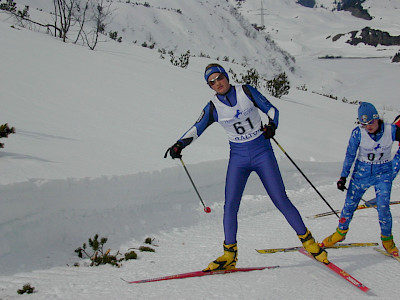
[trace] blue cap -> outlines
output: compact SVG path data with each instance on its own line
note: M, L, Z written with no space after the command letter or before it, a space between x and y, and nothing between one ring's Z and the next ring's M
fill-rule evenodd
M366 102L360 102L360 105L358 109L358 119L361 124L366 124L375 119L379 119L379 115L376 109L373 104Z
M228 80L229 82L229 77L227 73L223 67L217 66L213 66L207 69L206 70L204 74L204 77L206 81L207 83L208 81L209 76L213 74L214 73L222 73Z

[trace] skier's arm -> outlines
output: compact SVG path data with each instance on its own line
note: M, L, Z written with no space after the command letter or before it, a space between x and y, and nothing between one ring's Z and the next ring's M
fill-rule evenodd
M400 141L400 127L399 127L394 124L392 124L392 140L395 141Z
M190 144L195 140L213 123L217 120L217 114L213 103L210 101L205 107L201 113L201 114L195 124L186 132L183 135L183 136L177 141L182 143L183 148L184 148Z
M341 174L341 177L345 177L347 178L350 173L351 168L355 159L361 139L361 134L360 129L361 128L357 127L352 131L352 133L350 137L343 166Z
M393 168L392 180L394 180L399 172L400 168L400 146L399 148L392 160L392 170Z
M392 179L393 181L399 172L400 168L400 147L399 148L394 156L392 161L393 175ZM395 137L394 140L400 141L400 115L398 116L397 116L393 123L394 124L396 125ZM400 142L399 145L400 146Z
M279 119L279 113L278 109L271 104L270 101L255 88L250 85L246 85L251 94L251 97L256 107L258 108L268 116L270 120L274 123L276 127L278 127Z

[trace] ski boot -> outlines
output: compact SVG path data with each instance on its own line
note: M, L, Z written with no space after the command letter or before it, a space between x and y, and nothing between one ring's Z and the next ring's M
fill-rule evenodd
M237 244L238 243L226 245L225 242L223 245L224 253L223 255L219 257L214 261L209 264L207 268L202 271L230 270L236 268L237 254Z
M340 242L344 240L349 229L343 230L342 230L338 228L337 227L336 232L335 232L331 235L325 238L321 244L320 242L320 246L326 248L332 247L334 245L338 242Z
M382 244L386 251L388 253L393 256L399 257L399 251L395 244L393 240L393 236L392 235L388 237L386 236L381 235Z
M319 245L315 240L310 232L307 228L307 232L303 235L298 235L299 238L303 245L303 246L308 253L312 255L315 259L325 264L328 264L329 262L327 258L327 252L319 246Z

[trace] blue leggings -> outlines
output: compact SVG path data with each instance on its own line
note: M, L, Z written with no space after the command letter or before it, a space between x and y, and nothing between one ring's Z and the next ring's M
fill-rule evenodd
M389 204L391 192L393 171L391 162L379 165L373 165L361 162L357 160L354 169L353 173L346 196L345 203L341 213L338 227L343 230L348 229L354 213L363 195L369 187L374 186L376 194L376 199L379 222L381 229L381 234L385 236L392 236L392 217Z
M270 141L262 136L252 141L243 143L230 143L231 150L226 179L224 215L223 222L226 244L232 244L237 242L236 238L238 227L237 217L242 196L246 183L251 172L255 171L261 180L269 196L275 205L298 235L302 235L306 233L306 228L298 211L288 198L286 194L284 184L279 169Z

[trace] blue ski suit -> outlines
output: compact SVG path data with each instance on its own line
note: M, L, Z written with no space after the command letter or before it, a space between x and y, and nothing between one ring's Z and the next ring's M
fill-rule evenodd
M197 121L179 140L185 148L204 132L206 128L215 122L219 122L226 130L229 138L228 124L242 135L237 134L229 140L230 150L230 157L226 176L225 193L225 200L223 221L225 244L233 244L237 242L238 221L237 217L242 196L246 183L251 172L255 171L261 180L263 185L272 201L298 235L304 235L307 229L298 211L288 198L276 159L269 139L264 138L261 128L255 128L250 122L250 118L243 119L239 122L235 120L242 114L246 115L246 111L258 112L257 108L267 115L270 110L274 111L274 116L269 118L277 127L279 122L279 111L256 89L249 85L242 86L231 86L227 94L223 95L216 94L214 99L206 105ZM246 102L247 111L237 109L238 101L242 103ZM231 118L221 118L230 110L236 114ZM246 97L242 92L243 88Z
M375 154L370 153L367 157L371 159L371 162L362 161L356 157L357 152L363 151L360 146L362 134L362 131L366 131L361 125L352 130L351 137L350 137L342 170L341 177L346 177L350 174L350 170L355 160L354 167L345 200L344 206L341 212L338 229L344 230L348 229L354 213L363 195L369 187L374 186L376 194L377 207L379 222L381 229L382 236L392 236L392 217L389 206L393 176L397 175L398 169L394 169L391 160L380 161L379 159L375 159ZM400 140L400 130L393 124L386 124L380 121L380 125L378 131L374 134L368 133L368 136L377 143L376 147L380 147L380 142L384 134L385 130L390 130L390 140L391 138L390 148L394 140Z

